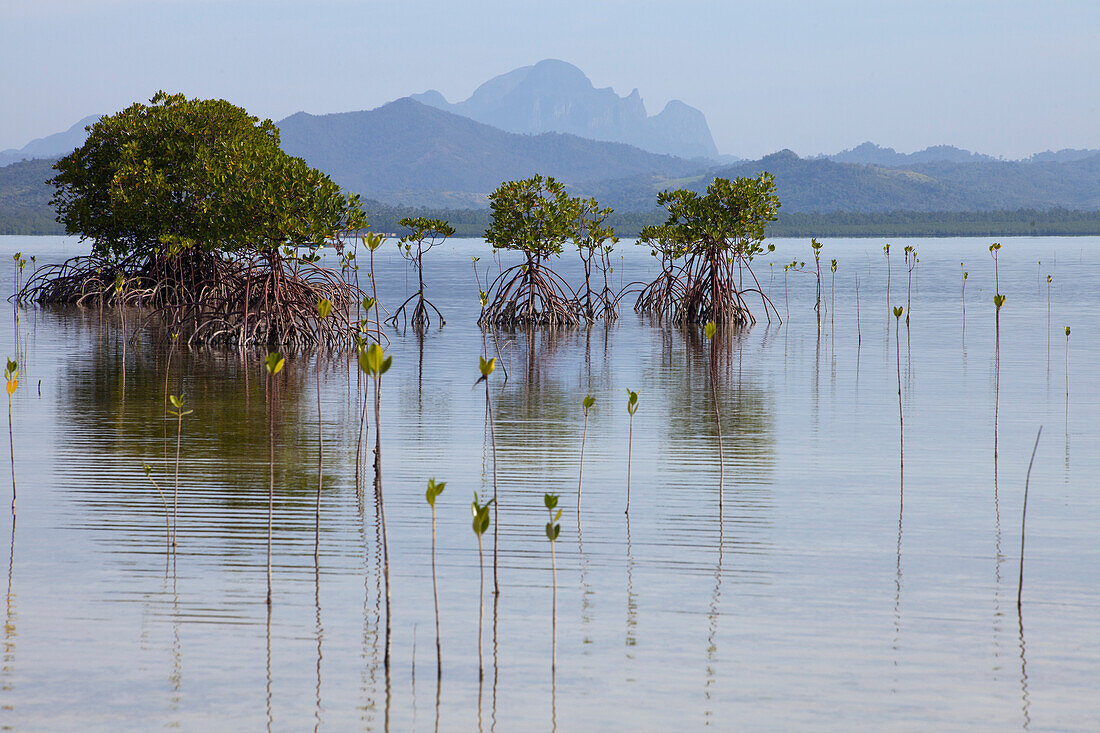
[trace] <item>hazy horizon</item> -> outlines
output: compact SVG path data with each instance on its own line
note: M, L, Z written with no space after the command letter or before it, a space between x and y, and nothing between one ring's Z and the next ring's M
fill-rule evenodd
M299 111L321 114L373 108L400 97L434 88L458 102L490 77L551 57L577 65L597 87L611 87L622 96L637 87L651 115L676 98L704 112L720 152L752 159L787 147L802 156L835 153L868 141L906 153L943 143L1011 160L1061 148L1100 148L1100 89L1093 70L1100 67L1100 5L1084 7L1079 3L907 2L894 7L870 3L744 5L709 1L627 3L623 0L569 1L531 9L492 0L474 10L432 0L401 3L337 1L264 3L257 0L17 0L0 11L0 62L8 71L0 81L0 149L19 148L31 140L65 130L87 114L113 112L163 89L200 97L223 97L259 116L277 120Z

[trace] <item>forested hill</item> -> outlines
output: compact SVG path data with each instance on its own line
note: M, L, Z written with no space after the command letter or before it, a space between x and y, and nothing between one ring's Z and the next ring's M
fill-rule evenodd
M537 173L556 177L580 191L608 177L640 176L662 180L701 175L707 166L666 155L653 154L625 144L596 141L559 133L528 135L511 133L404 98L373 110L316 116L300 112L279 122L283 149L329 174L339 185L368 197L395 204L460 207L485 206L487 195L503 181L527 177Z
M56 173L52 168L54 159L35 159L0 167L0 234L59 234L64 232L63 227L55 221L55 213L49 203L54 190L45 181Z
M973 211L1061 208L1079 210L1100 210L1100 155L1067 162L935 162L902 167L885 167L840 163L831 160L801 158L789 151L782 151L760 159L717 169L695 178L666 182L644 174L602 182L586 191L604 203L622 211L640 211L652 207L657 191L672 186L702 191L714 177L754 176L765 170L774 174L783 212Z

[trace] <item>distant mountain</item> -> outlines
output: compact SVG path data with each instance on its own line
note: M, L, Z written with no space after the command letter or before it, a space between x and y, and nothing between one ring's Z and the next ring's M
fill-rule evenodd
M18 161L35 159L56 158L66 155L77 147L83 144L87 136L86 127L99 120L100 115L92 115L82 119L64 132L56 133L43 138L36 139L19 149L9 149L0 151L0 166L5 166Z
M703 112L676 100L670 101L658 115L648 116L637 88L626 97L620 97L610 88L597 89L579 68L560 60L544 60L532 66L523 67L493 78L478 87L467 100L451 104L436 90L411 96L416 101L514 133L531 134L558 132L596 140L626 143L651 152L674 155L684 158L717 158L718 152Z
M987 155L975 153L948 145L933 146L910 154L899 153L892 148L879 146L870 142L866 142L856 147L827 157L834 162L893 167L898 167L930 162L952 162L957 163L980 162L992 162L997 159Z
M625 144L595 141L560 133L525 135L508 132L404 98L373 110L316 116L300 112L279 122L283 150L328 173L338 185L367 197L393 204L460 207L485 205L487 195L503 181L539 174L555 176L576 189L610 177L646 176L664 179L699 175L708 167L667 155L657 155Z
M655 180L652 176L635 176L602 182L590 191L603 203L620 211L641 211L653 206L656 193L663 188L675 186L701 191L716 177L755 176L766 170L775 176L778 195L784 212L974 211L1061 208L1079 210L1100 210L1100 155L1064 163L982 162L938 162L895 167L842 163L827 159L803 159L787 149L755 161L744 162L714 170L695 178L672 181Z
M1056 151L1047 151L1034 154L1023 161L1026 162L1057 162L1061 163L1078 161L1093 157L1100 154L1100 149L1067 149Z

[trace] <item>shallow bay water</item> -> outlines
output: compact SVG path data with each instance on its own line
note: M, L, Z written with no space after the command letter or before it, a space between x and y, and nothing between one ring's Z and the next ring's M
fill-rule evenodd
M125 314L132 342L124 349L117 310L24 308L2 319L0 343L20 360L20 386L12 401L18 503L15 521L0 520L10 551L0 689L0 725L20 730L214 729L521 730L813 729L1092 730L1100 729L1100 554L1098 304L1100 238L1002 239L999 374L994 333L994 270L986 239L897 240L891 248L890 299L882 240L826 240L823 258L839 260L834 282L824 264L825 315L817 328L813 274L783 272L783 261L813 259L808 241L782 240L754 269L785 321L725 334L713 364L700 329L686 331L636 315L628 298L617 323L573 331L482 334L472 256L482 275L500 266L481 240L456 240L424 258L428 294L448 320L423 334L387 332L394 365L382 380L382 456L392 581L392 668L386 676L380 553L368 468L363 499L354 486L360 383L347 356L290 356L278 387L273 605L265 606L268 437L262 355L177 349L167 381L195 412L182 420L177 558L167 562L162 500L141 467L146 461L171 502L177 426L164 418L167 348L136 330L140 312ZM499 489L500 599L485 582L485 680L478 680L478 556L469 507L474 494L492 495L492 457L476 363L485 348L501 362L491 379ZM11 291L16 250L45 264L83 250L72 238L0 237L0 281ZM448 483L436 504L443 677L436 687L429 512L423 493L429 476ZM379 300L391 310L411 294L415 278L389 242L376 258ZM557 637L551 635L551 557L544 531L544 492L561 494L562 532L557 544ZM623 243L610 276L618 287L655 273L648 250ZM1022 614L1016 608L1021 508L1028 462L1038 427L1044 427L1031 474ZM320 561L313 563L319 380L324 441ZM629 388L640 391L631 454L631 508L625 515ZM576 496L585 393L597 399L588 423L582 496ZM725 458L721 508L712 380L718 395ZM919 248L911 290L901 248ZM904 419L904 476L899 438L898 371ZM911 318L896 323L889 307L908 303ZM575 283L579 272L568 256L561 270ZM1066 398L1066 324L1072 325ZM969 274L962 322L962 261Z

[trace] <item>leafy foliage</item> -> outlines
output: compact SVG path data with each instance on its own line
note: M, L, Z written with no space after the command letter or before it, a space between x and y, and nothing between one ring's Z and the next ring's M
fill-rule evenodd
M93 240L95 253L122 257L199 247L209 251L265 250L288 244L318 246L337 231L361 227L364 222L357 196L347 197L327 176L281 151L278 130L270 120L261 121L224 100L200 100L158 92L147 105L135 104L92 125L85 144L54 164L58 174L49 181L57 188L52 201L67 232Z

